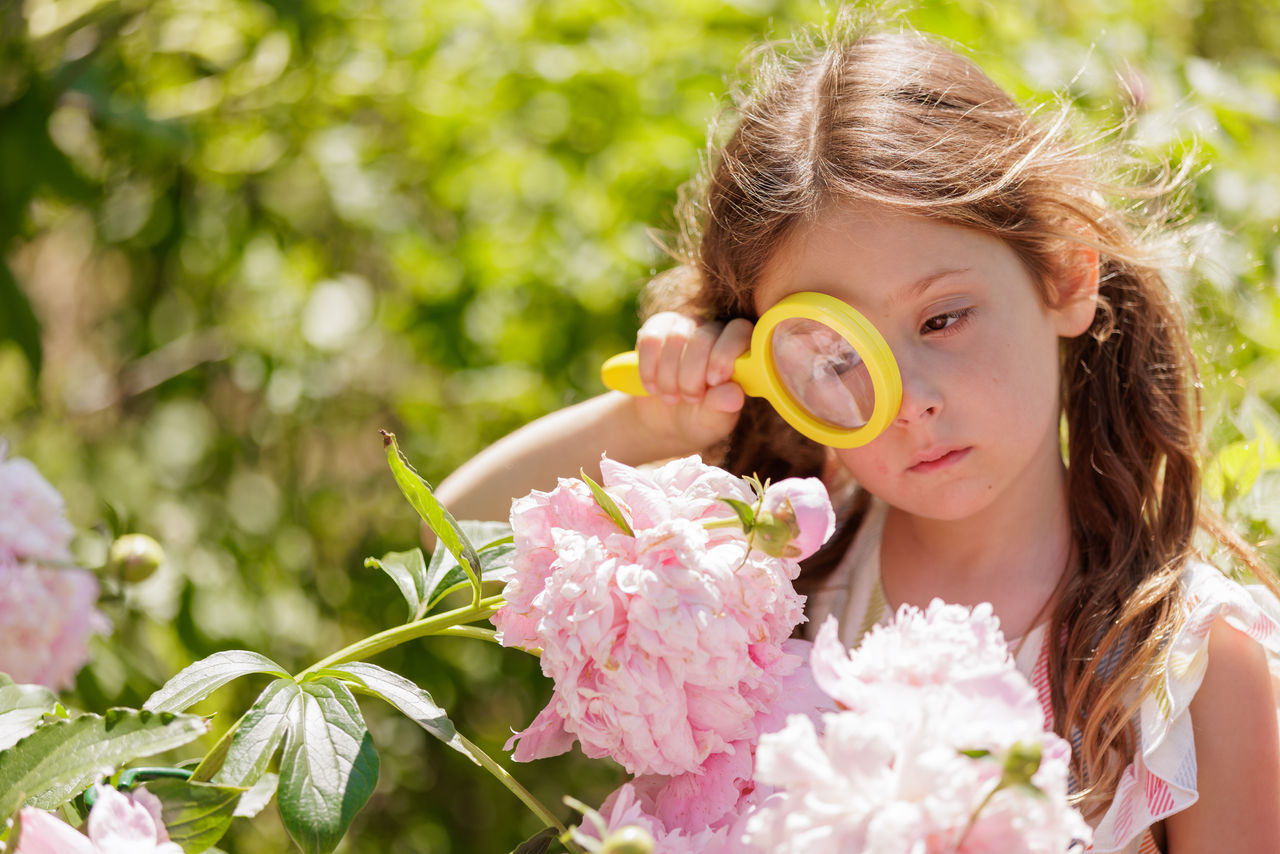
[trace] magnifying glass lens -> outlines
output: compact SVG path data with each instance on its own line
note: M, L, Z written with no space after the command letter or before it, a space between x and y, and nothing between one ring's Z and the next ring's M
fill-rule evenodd
M795 401L813 416L838 428L855 429L865 426L875 409L875 395L872 381L864 360L853 345L839 333L819 321L793 316L778 323L769 340L779 377Z

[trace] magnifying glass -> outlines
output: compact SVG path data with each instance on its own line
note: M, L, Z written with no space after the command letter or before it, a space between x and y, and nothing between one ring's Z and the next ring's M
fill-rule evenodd
M884 338L863 315L838 298L815 292L801 292L787 296L763 313L754 327L749 350L735 360L732 379L740 384L747 395L766 398L784 420L804 435L827 446L839 448L859 447L871 441L891 423L900 408L902 389L899 368ZM609 358L602 367L602 379L608 388L636 396L648 395L640 380L637 353L632 351Z

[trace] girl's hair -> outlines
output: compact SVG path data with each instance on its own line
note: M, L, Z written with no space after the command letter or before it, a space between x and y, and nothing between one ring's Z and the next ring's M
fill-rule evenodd
M1053 708L1057 731L1078 744L1072 759L1078 799L1088 814L1105 807L1136 747L1132 715L1181 616L1179 577L1200 518L1197 455L1200 441L1195 366L1179 307L1144 248L1147 236L1104 200L1113 190L1095 175L1099 151L1070 140L1063 110L1053 121L1037 121L966 58L917 34L876 32L857 36L844 21L836 33L785 57L772 50L759 68L762 85L739 101L736 126L681 202L680 265L653 282L647 308L680 309L718 320L754 316L753 295L763 269L794 230L840 202L875 202L998 237L1013 248L1036 282L1042 300L1051 305L1073 249L1087 244L1100 254L1099 307L1089 332L1063 343L1062 391L1066 423L1068 501L1074 560L1057 597L1049 634ZM731 470L771 477L816 474L823 469L826 451L792 431L761 401L750 400L721 460ZM807 565L803 577L811 587L838 563L862 519L866 496L850 499L839 534Z

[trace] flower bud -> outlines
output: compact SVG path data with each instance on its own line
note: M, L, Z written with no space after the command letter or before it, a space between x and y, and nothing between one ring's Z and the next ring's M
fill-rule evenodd
M163 549L156 540L146 534L129 534L120 537L113 542L109 550L105 569L108 574L124 581L134 583L143 581L150 577L164 560Z
M1011 746L1004 762L1000 786L1026 786L1036 788L1032 780L1033 775L1039 770L1042 758L1042 745L1036 742L1017 742Z
M765 491L753 533L755 546L769 555L800 560L814 553L834 533L835 517L826 488L818 478L789 478L769 486Z
M600 849L600 854L653 854L656 843L653 836L645 829L636 825L627 825L607 835Z

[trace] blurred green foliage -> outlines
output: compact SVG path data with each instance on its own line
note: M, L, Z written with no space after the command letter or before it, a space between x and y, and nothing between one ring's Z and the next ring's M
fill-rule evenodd
M677 187L697 169L708 127L748 46L831 16L825 4L800 0L380 0L12 0L0 6L0 432L65 492L86 562L102 559L107 531L144 530L163 542L169 559L159 573L110 606L117 628L76 685L81 706L136 705L178 668L219 648L253 647L294 668L403 618L398 591L362 559L414 545L418 523L386 470L378 429L395 430L409 458L434 483L483 445L544 412L597 392L599 360L633 341L637 289L665 260L652 232L670 231ZM1280 139L1280 16L1270 0L932 1L900 12L918 27L962 44L1000 81L1033 104L1062 91L1101 127L1132 111L1131 138L1154 158L1195 156L1204 168L1191 199L1200 222L1220 224L1191 246L1198 261L1181 282L1203 360L1209 497L1266 547L1280 526L1280 292L1280 176L1272 164ZM366 711L383 760L382 781L340 852L509 851L538 824L505 790L427 739L413 724L370 706ZM531 718L549 693L531 658L469 640L436 638L380 658L430 690L464 732L491 752ZM595 803L621 779L619 771L576 755L514 770L549 805L566 792ZM270 812L223 840L229 854L285 851L290 844ZM251 680L196 707L224 718L246 708L259 686Z

